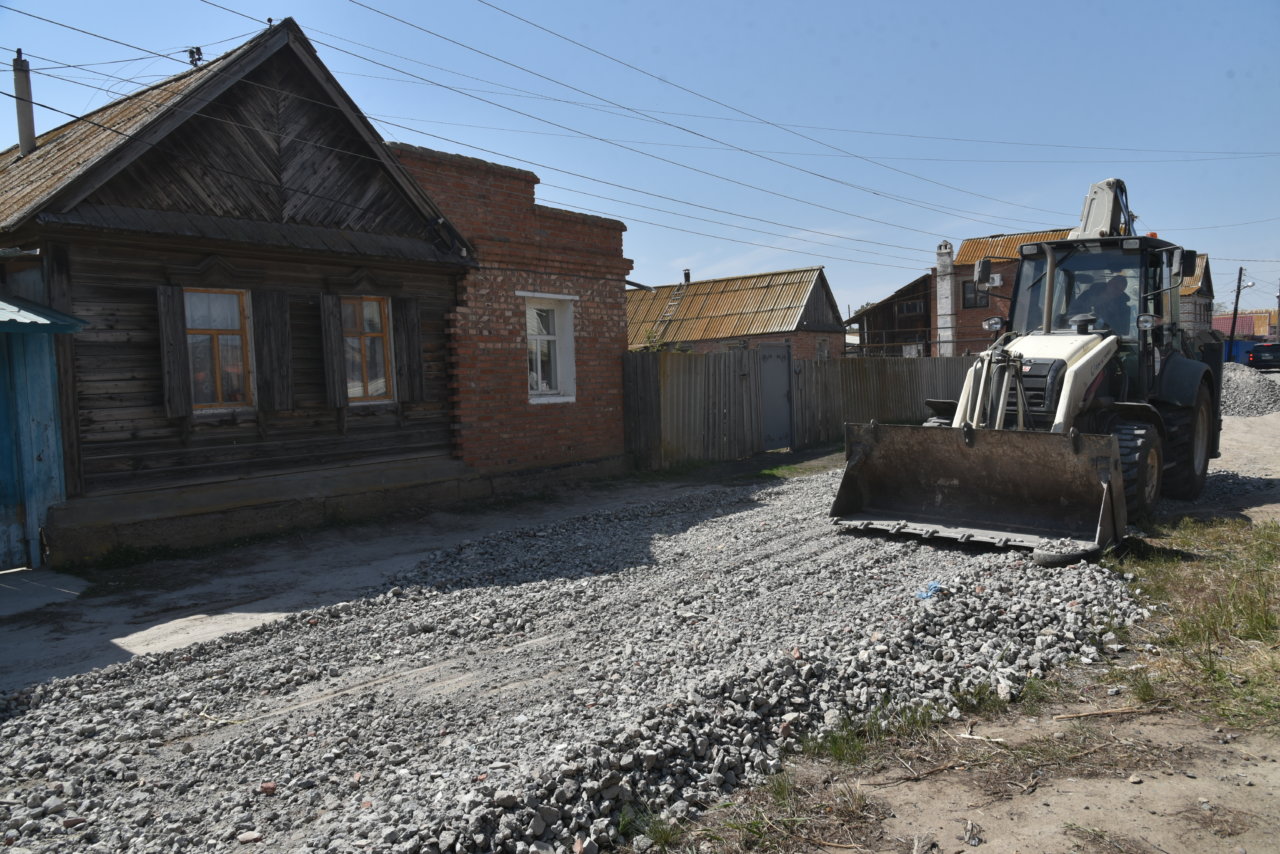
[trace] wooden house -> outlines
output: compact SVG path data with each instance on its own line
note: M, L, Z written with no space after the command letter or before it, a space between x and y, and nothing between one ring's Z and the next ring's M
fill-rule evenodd
M855 313L848 321L858 328L859 344L853 352L861 356L917 357L932 355L930 329L934 293L932 274L924 274L878 302Z
M529 392L525 313L507 348L517 385L505 398L575 409L580 421L616 405L616 435L579 453L496 459L464 453L470 427L481 447L494 442L492 428L460 416L468 396L493 378L474 378L465 356L480 331L457 319L469 309L459 296L480 265L474 248L405 168L326 69L296 23L286 19L228 54L40 135L32 152L0 151L0 248L39 260L26 295L37 304L85 321L83 330L54 337L64 497L41 520L54 563L87 560L114 547L184 546L380 513L392 508L494 494L496 472L511 486L516 468L622 460L621 402L579 384L576 395ZM612 349L618 363L625 346L621 297L629 264L621 256L621 224L614 223ZM573 359L571 331L560 329L561 378ZM559 287L555 297L597 305ZM567 311L544 315L572 323ZM531 293L550 289L525 282Z
M700 352L721 352L733 349L755 349L767 346L785 348L793 359L823 359L842 356L845 340L845 327L822 266L690 282L687 271L683 283L627 291L627 329L629 349L679 348Z
M1181 328L1190 333L1203 332L1213 329L1213 304L1215 299L1210 260L1207 255L1197 254L1195 273L1183 279L1179 289L1179 320Z

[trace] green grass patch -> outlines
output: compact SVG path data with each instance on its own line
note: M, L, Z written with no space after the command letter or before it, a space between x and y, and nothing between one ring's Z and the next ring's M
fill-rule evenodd
M1164 700L1230 720L1235 725L1280 728L1280 527L1273 523L1253 525L1243 520L1186 520L1154 529L1151 539L1120 558L1114 568L1134 574L1133 586L1159 606L1159 617L1143 629L1156 632L1153 640L1164 652L1145 669L1131 671L1126 678L1136 701L1149 702Z

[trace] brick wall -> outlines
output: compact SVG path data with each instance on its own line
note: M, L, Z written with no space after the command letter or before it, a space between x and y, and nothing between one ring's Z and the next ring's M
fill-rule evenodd
M391 149L450 221L473 245L478 266L459 283L457 309L448 317L451 346L451 382L456 454L469 466L484 472L500 472L596 460L623 455L622 355L627 349L625 279L633 264L621 254L624 225L617 221L536 205L533 191L539 180L534 173L473 158L395 143ZM533 403L529 402L524 299L517 291L573 296L576 396L573 402Z
M956 354L978 353L986 349L995 337L982 328L982 321L993 316L1008 317L1010 305L1008 297L1012 295L1018 266L1018 261L992 261L991 272L1003 276L1002 288L989 293L988 305L969 308L963 308L963 282L973 280L973 265L957 265L956 272L957 291L956 300L957 311Z

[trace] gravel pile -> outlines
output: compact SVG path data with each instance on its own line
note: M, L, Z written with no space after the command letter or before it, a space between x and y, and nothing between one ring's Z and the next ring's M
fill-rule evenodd
M741 784L777 771L802 737L879 710L927 707L936 717L957 717L962 699L979 693L1015 697L1026 680L1064 662L1094 662L1121 649L1108 629L1145 617L1121 579L1090 563L1044 571L1023 552L994 553L838 532L825 518L840 475L832 472L768 488L698 488L675 500L584 516L556 526L492 536L427 556L413 576L371 598L296 614L248 632L33 687L0 702L0 827L10 851L143 852L222 851L257 842L272 850L304 852L592 852L618 842L623 815L692 816Z
M1222 415L1256 417L1280 411L1280 382L1252 368L1233 362L1228 362L1223 365L1221 404Z

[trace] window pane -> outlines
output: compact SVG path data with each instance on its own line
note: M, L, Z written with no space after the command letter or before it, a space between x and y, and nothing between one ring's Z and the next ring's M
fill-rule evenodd
M211 322L209 328L217 329L240 330L240 301L238 295L223 293L205 294L209 299Z
M387 395L387 381L385 367L384 339L377 337L367 338L367 355L368 397L383 397Z
M342 325L344 333L358 333L360 330L359 317L359 301L344 299L341 303Z
M184 298L187 328L205 329L210 328L211 316L209 300L210 294L194 291L184 291Z
M241 403L245 401L245 381L242 344L242 338L237 335L224 335L219 337L219 357L220 361L223 403Z
M527 332L531 335L555 335L554 309L530 308L527 312Z
M381 310L382 304L380 300L364 300L363 305L364 331L368 333L378 333L382 332L383 327Z
M212 335L187 335L189 361L192 378L193 400L196 405L217 403L213 361Z
M348 396L352 398L359 398L365 396L362 368L361 347L361 339L354 337L344 337L345 373L347 382Z
M545 392L557 391L557 385L554 342L548 341L537 341L540 379L540 386L538 390Z

